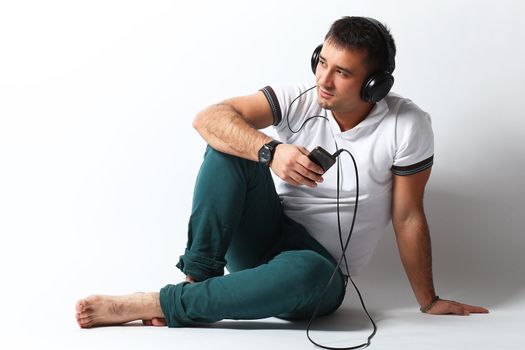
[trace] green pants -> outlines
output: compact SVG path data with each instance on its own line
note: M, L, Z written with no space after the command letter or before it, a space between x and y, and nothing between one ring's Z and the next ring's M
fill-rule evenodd
M197 282L168 285L160 290L160 302L168 327L192 326L226 319L255 319L275 316L285 318L307 318L312 314L337 264L328 252L299 225L284 214L269 169L259 163L224 154L208 147L196 182L191 216L189 222L187 247L177 266L187 275L192 276ZM339 269L327 292L322 298L319 315L327 314L336 310L343 301L345 290L345 280ZM224 276L224 266L230 273Z

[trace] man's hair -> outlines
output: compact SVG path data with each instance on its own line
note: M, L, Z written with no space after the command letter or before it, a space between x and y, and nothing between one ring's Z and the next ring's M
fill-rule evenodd
M388 51L385 40L388 40L392 55L391 60L394 60L396 49L394 40L388 29L383 25L385 34L381 34L380 29L373 23L369 19L361 17L350 17L346 16L333 23L325 37L325 41L329 42L339 48L346 49L364 49L368 53L364 63L370 75L379 70L388 70L389 66Z

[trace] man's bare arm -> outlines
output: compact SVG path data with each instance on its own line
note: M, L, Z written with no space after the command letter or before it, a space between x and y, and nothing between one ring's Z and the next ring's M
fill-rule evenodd
M263 93L259 91L255 94L247 96L233 98L207 108L199 113L194 120L193 125L210 146L219 151L254 161L258 161L258 152L263 145L271 141L270 137L258 130L272 125L273 117L269 103ZM303 185L315 187L317 183L323 181L322 176L323 170L308 158L309 151L303 147L289 144L282 144L277 147L274 156L271 167L275 174L288 183L295 185Z
M194 127L210 146L219 151L237 156L254 161L258 161L258 152L262 145L272 140L272 138L257 130L270 126L273 120L272 112L266 98L262 92L258 92L255 94L241 97L233 98L211 106L198 113L193 123Z
M433 281L432 266L431 245L429 231L423 207L423 197L424 189L430 174L430 168L426 171L413 175L403 177L394 175L393 184L393 194L392 219L401 259L406 272L417 300L421 306L426 306L434 299L435 293Z
M423 200L424 190L430 174L430 169L413 175L401 176L394 175L393 188L392 219L401 258L403 265L417 300L421 307L430 306L436 295L433 282L431 244L429 231L423 207ZM439 299L427 312L433 314L446 314L467 315L471 313L488 313L487 309L478 306L474 306L453 301Z

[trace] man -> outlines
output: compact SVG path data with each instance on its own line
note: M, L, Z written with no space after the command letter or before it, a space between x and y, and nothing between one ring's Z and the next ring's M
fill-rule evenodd
M403 265L422 311L433 314L453 314L486 313L484 308L437 298L433 284L430 239L423 206L423 195L433 161L433 139L429 116L409 100L388 92L393 83L395 44L388 30L376 20L359 17L344 17L334 23L313 59L316 82L315 90L306 86L266 87L252 95L230 99L206 109L196 116L194 126L209 145L196 182L186 250L177 266L187 275L186 282L166 286L158 293L140 293L123 296L91 296L76 303L77 321L81 327L117 324L142 319L146 325L191 326L227 319L249 319L269 317L308 318L318 306L319 314L329 314L339 307L344 297L347 275L357 273L368 261L379 238L388 223L392 220ZM332 153L339 149L348 149L355 157L360 176L359 210L346 258L348 269L336 268L344 238L338 235L338 209L342 227L349 227L353 218L357 191L352 163L341 154L338 164L326 172L307 156L315 146L321 146ZM275 127L280 142L258 131L271 125ZM269 169L277 176L277 191ZM327 285L333 270L336 277ZM231 274L224 275L225 265Z

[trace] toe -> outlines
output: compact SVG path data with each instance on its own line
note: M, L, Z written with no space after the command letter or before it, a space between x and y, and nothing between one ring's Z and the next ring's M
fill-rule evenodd
M77 313L79 313L83 311L84 311L84 304L83 300L79 300L76 304L75 310L76 308Z
M91 324L91 318L87 317L83 318L80 318L78 321L79 326L82 328L89 328Z

